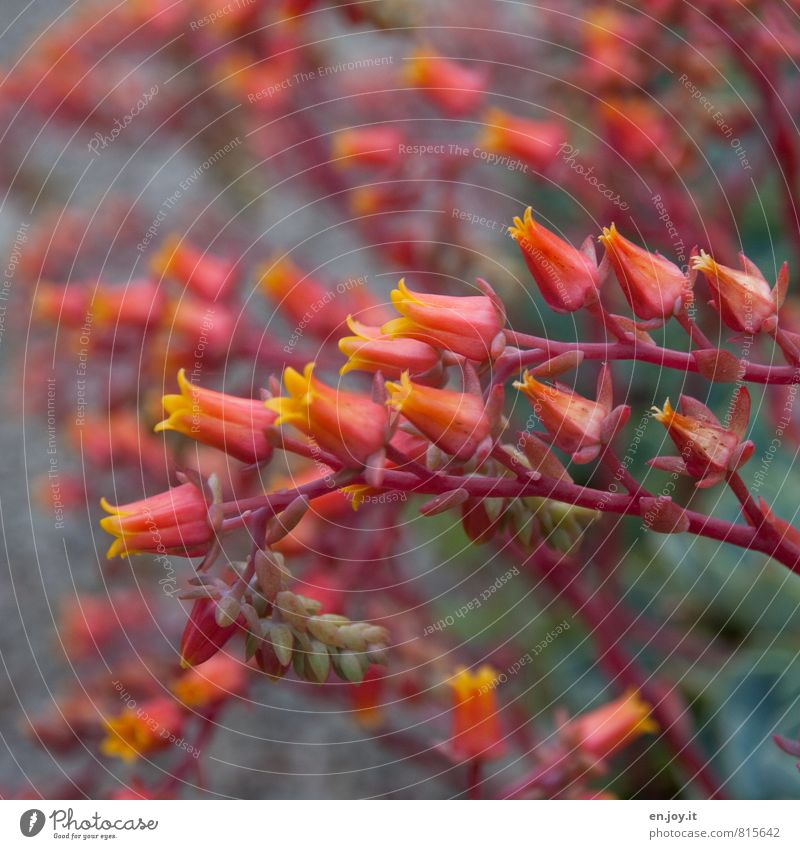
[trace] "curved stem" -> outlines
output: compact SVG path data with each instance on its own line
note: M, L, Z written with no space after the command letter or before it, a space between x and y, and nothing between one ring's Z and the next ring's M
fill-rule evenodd
M439 472L429 472L425 475L391 469L386 469L384 476L384 489L419 494L442 494L455 489L464 489L477 498L515 498L537 496L611 513L634 516L643 515L639 495L621 494L585 487L562 479L546 478L524 480L478 475L458 475ZM691 510L685 510L684 515L688 519L690 533L770 555L791 570L800 573L800 559L794 549L785 542L765 536L759 529L733 523ZM313 499L345 484L330 475L296 488L280 490L267 495L226 502L222 505L225 514L229 516L266 507L274 512L283 509L301 494ZM347 476L346 483L366 483L364 474L355 472Z
M698 366L692 354L663 348L653 344L638 342L599 343L563 342L538 337L509 330L505 332L509 341L518 347L532 349L515 352L506 352L503 356L514 362L515 368L520 369L527 365L533 365L567 351L581 351L585 359L605 362L616 360L634 360L682 371L699 372ZM741 378L749 382L764 384L791 384L800 383L800 368L746 363Z

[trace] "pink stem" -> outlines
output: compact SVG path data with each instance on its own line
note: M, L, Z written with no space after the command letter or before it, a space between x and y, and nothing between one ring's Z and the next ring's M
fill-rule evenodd
M501 359L509 356L509 362L513 360L515 367L520 369L527 365L533 365L567 351L581 351L587 360L611 361L616 360L636 360L682 371L699 372L698 366L692 354L663 348L653 344L638 342L599 343L567 342L551 340L507 330L506 334L507 340L517 346L535 349L514 354L506 353ZM791 384L800 383L800 368L748 363L743 370L742 379L749 382L767 384Z
M643 511L639 496L614 493L581 486L564 480L544 477L537 480L518 480L502 477L452 475L440 472L430 472L425 476L387 468L384 475L384 489L422 494L439 494L462 488L477 498L516 498L537 496L611 513L641 517ZM792 548L781 542L766 538L758 529L732 523L694 511L686 510L690 533L771 555L790 570L800 573L800 557ZM331 478L325 477L296 488L280 490L267 495L226 502L222 505L226 515L231 516L247 511L267 507L273 512L283 509L301 494L312 499L332 491ZM366 483L363 473L353 472L353 479L348 478L348 483Z

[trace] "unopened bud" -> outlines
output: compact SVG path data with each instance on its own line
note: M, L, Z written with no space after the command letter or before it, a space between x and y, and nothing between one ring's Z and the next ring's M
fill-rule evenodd
M281 624L272 624L269 630L270 638L275 654L282 666L289 666L292 660L294 642L294 638L291 630L287 625Z
M231 595L227 595L219 599L215 612L215 620L219 627L224 628L233 624L237 619L241 611L241 607L239 599Z
M362 653L358 653L345 649L338 652L336 664L340 673L342 678L353 683L360 683L363 679L369 664L366 656Z
M342 617L335 616L332 620L328 614L321 616L313 616L309 618L307 623L309 632L318 640L326 645L338 647L344 647L339 635L339 629L342 624L350 621Z
M318 640L311 640L311 647L306 659L308 667L312 674L314 679L319 683L324 683L330 673L331 661L329 653L325 644Z
M283 512L271 519L268 523L264 541L265 546L269 546L279 541L294 529L307 512L309 504L308 496L299 496L292 501Z
M308 614L301 600L292 593L288 591L280 591L276 597L276 606L287 623L297 630L304 633L307 629Z
M469 494L466 489L460 488L442 494L424 504L419 508L419 512L423 515L428 516L438 515L462 504L469 498Z
M285 582L285 573L283 569L283 559L280 554L268 550L260 549L254 555L254 567L259 586L263 595L268 601L272 602L283 587Z
M446 455L435 445L431 443L426 452L426 466L428 470L435 471L443 467L446 463L448 459Z

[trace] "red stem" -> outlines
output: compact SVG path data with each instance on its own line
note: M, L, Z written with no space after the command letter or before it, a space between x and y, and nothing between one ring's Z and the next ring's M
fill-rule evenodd
M386 469L383 488L420 494L441 494L462 487L475 497L516 498L537 496L611 513L641 517L643 511L637 496L623 494L614 494L547 477L525 481L502 477L452 475L439 472L430 472L426 478L407 472ZM773 556L789 569L800 573L800 559L796 553L767 539L756 529L732 523L694 511L686 510L690 533L724 542ZM267 506L274 512L283 509L300 494L313 498L332 491L328 479L320 479L292 489L279 490L268 495L226 502L222 505L226 515L230 516ZM355 473L351 483L366 483L363 473ZM226 529L236 526L234 521Z
M569 558L542 555L547 551L539 549L538 556L524 556L526 565L531 565L556 594L567 602L586 625L591 639L598 645L600 662L606 666L613 679L640 692L653 707L653 715L659 724L663 740L671 749L690 777L701 785L710 798L724 798L724 793L708 766L708 759L684 733L685 709L678 715L673 700L665 695L663 685L625 649L622 642L627 626L619 622L614 609L605 603L599 595L591 592L581 583L579 571L569 568Z
M581 351L586 359L606 362L616 360L632 360L649 363L686 372L700 372L692 354L673 350L642 342L592 343L556 341L508 330L505 334L509 342L520 347L533 349L514 354L503 354L518 368L535 364L565 352ZM789 384L800 383L800 368L746 363L741 379L749 382L765 384Z

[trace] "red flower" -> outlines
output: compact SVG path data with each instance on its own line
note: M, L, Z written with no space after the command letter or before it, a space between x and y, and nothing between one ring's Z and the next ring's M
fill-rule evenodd
M499 756L504 748L495 691L497 674L489 665L482 665L476 672L460 667L448 682L453 692L453 714L452 735L448 743L449 751L459 760L485 759Z
M110 505L105 498L101 499L101 507L111 514L100 521L101 527L116 538L108 550L107 557L127 557L131 554L148 552L161 554L168 553L191 557L204 553L213 533L208 521L208 503L202 492L193 483L186 483L151 497L127 504L116 506Z
M386 387L390 397L388 403L445 452L465 461L486 450L491 445L490 426L482 398L472 394L451 390L434 388L411 382L407 372L403 372L399 383L389 382Z
M527 207L523 219L516 217L508 232L518 243L526 263L547 304L556 312L573 312L595 301L599 285L599 275L594 249L588 239L580 251L533 220L531 207Z
M600 240L606 247L608 259L613 267L618 281L635 315L642 320L666 319L680 311L687 300L691 298L691 284L689 279L676 265L657 253L650 253L621 236L613 223L609 228L604 228Z
M683 395L680 400L681 405L688 415L677 413L667 400L662 409L652 407L654 418L664 426L680 453L680 457L660 457L649 461L649 465L663 470L685 474L697 479L697 488L707 488L721 481L727 474L747 462L752 454L754 447L752 442L743 440L749 417L750 407L750 397L746 387L741 387L735 396L728 427L724 427L709 409L698 400Z
M162 403L168 418L156 425L154 431L174 430L200 442L218 449L246 463L267 462L273 451L263 432L275 422L276 414L264 408L263 401L237 397L196 386L186 378L185 370L181 369L178 374L178 382L181 394L164 395Z
M391 294L392 304L402 316L387 323L381 329L386 336L417 339L430 345L446 349L474 361L484 361L492 357L495 340L502 331L504 320L490 297L484 295L474 296L450 296L416 292L407 288L402 278Z

